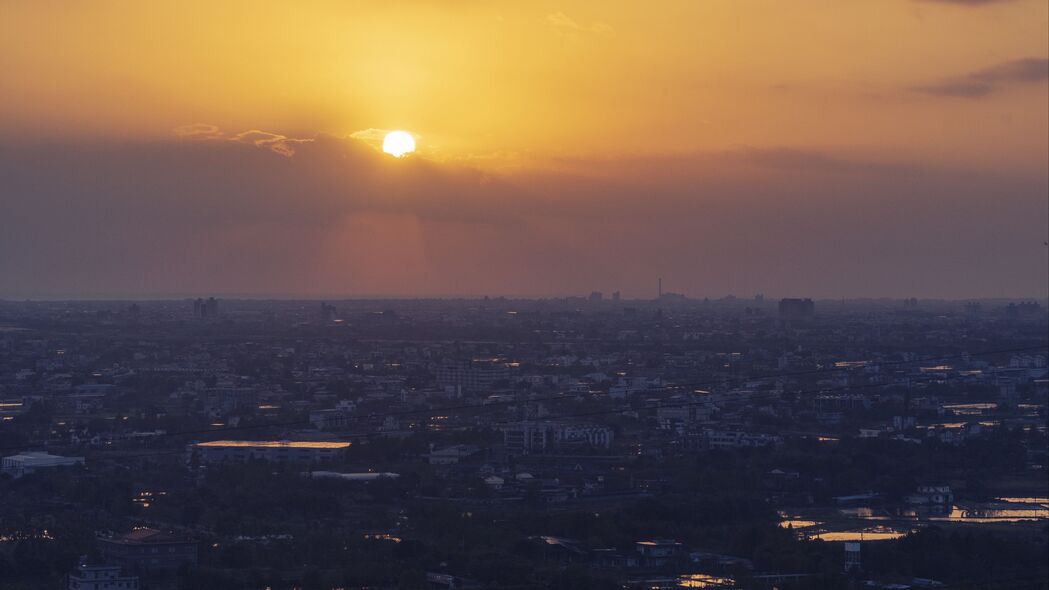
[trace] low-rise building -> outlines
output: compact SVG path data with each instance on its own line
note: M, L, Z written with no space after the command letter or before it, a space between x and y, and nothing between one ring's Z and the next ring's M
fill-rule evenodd
M187 536L172 532L143 527L139 527L124 535L100 536L97 539L99 549L106 562L121 567L126 571L137 572L167 572L174 571L185 565L196 566L198 558L198 543Z
M565 447L582 446L611 449L614 435L612 429L606 426L586 424L562 424L550 421L542 422L523 422L508 426L503 428L504 442L508 451L513 454L541 453Z
M139 590L139 577L132 575L123 575L121 566L115 565L90 564L83 558L78 566L67 578L67 590Z
M431 449L427 456L428 462L434 465L444 465L457 464L463 460L480 452L480 448L474 445L459 444L439 449Z
M84 464L84 457L64 457L50 454L46 452L26 452L20 454L4 457L2 461L2 472L16 478L44 469L67 466L80 465Z
M939 484L937 485L922 485L918 486L916 493L911 495L907 496L906 500L908 504L917 505L948 506L954 502L954 496L950 485Z
M666 539L654 539L635 542L635 547L638 553L642 556L643 564L647 567L661 567L681 558L687 552L683 544L674 540Z

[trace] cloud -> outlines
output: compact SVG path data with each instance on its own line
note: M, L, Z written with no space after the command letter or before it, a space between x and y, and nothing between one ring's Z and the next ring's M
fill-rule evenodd
M604 22L596 21L587 26L583 26L563 12L558 12L547 15L547 21L554 31L566 37L574 39L578 38L579 33L588 33L598 35L614 36L615 31L611 26Z
M351 133L350 137L371 146L380 151L386 135L395 130L389 129L368 128ZM413 134L413 136L418 137Z
M217 126L204 123L196 123L178 127L173 130L174 135L181 139L206 140L217 140L248 144L267 149L286 157L294 155L296 146L313 141L312 139L302 139L290 138L283 135L259 130L250 130L232 134L223 133Z
M388 158L358 139L323 136L292 140L256 129L201 142L195 134L162 142L41 145L0 143L0 178L4 179L4 212L0 220L0 297L95 295L124 296L222 293L273 296L511 294L534 296L607 290L642 296L660 275L677 290L698 296L762 292L836 296L873 295L960 296L1045 294L1044 259L1045 177L983 177L970 172L909 169L801 149L752 147L671 157L565 161L547 168L485 174L466 163ZM292 145L294 153L284 153L273 145Z
M291 138L281 135L258 130L251 130L239 133L229 138L232 141L248 143L257 147L265 148L287 157L294 155L296 146L314 141L311 139L297 139Z
M962 76L943 80L933 84L914 87L917 91L933 95L976 99L985 97L1008 86L1040 83L1049 80L1049 58L1025 58L1007 62L972 72Z

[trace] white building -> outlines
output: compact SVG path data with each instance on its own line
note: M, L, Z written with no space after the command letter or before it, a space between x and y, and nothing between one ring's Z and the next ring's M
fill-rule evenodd
M522 422L503 428L504 442L508 451L517 454L539 453L577 445L609 449L612 445L614 433L610 428L598 425L562 424L550 421L536 422Z
M935 485L919 485L916 493L905 498L906 502L913 505L933 505L948 506L952 504L954 500L954 496L950 485L939 484Z
M751 433L740 431L732 431L704 430L704 435L708 446L712 449L739 448L748 447L762 447L772 445L778 445L782 443L782 438L778 436L761 433Z
M88 565L84 560L68 577L67 590L139 590L139 578L135 576L127 576L121 575L121 567L112 565Z
M2 461L2 472L16 478L32 473L38 470L64 466L80 465L84 464L84 457L65 457L54 455L44 452L26 452L20 454L4 457Z

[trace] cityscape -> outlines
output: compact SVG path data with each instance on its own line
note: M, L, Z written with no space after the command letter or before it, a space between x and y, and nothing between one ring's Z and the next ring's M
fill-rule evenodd
M124 588L708 588L953 587L965 580L983 580L969 587L1038 587L1045 582L1049 503L1047 481L1048 313L1036 301L834 300L743 298L691 299L668 292L645 301L594 294L552 299L264 301L209 298L134 302L6 302L0 305L0 435L5 452L0 490L1 572L12 588Z

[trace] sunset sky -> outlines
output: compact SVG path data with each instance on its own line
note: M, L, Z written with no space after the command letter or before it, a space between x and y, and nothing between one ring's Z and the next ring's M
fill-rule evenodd
M688 0L659 2L68 2L6 1L0 8L0 297L321 296L550 296L621 290L626 297L652 297L659 276L667 289L698 297L763 293L770 296L1047 297L1049 286L1049 4L1042 0ZM416 136L417 152L399 160L378 149L387 130L405 130Z

